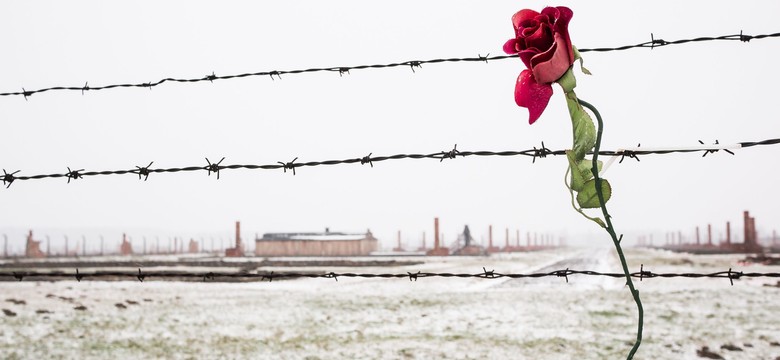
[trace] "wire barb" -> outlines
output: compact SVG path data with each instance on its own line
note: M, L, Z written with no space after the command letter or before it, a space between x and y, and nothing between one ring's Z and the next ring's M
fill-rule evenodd
M204 169L208 171L208 175L210 176L212 172L216 173L216 177L218 181L220 177L220 170L223 168L219 166L225 158L224 156L219 162L215 163L211 163L208 158L205 158L208 164Z
M719 149L706 149L702 156L702 157L706 157L707 154L714 153L715 153L721 150ZM736 155L733 152L727 149L722 149L726 152L732 155ZM719 142L716 138L714 145L719 145ZM704 141L703 143L701 140L698 140L699 143L703 145L704 145Z
M739 39L742 42L748 42L753 39L753 36L748 35L744 35L742 30L740 30Z
M457 155L461 154L459 153L461 152L457 150L457 144L455 144L452 150L448 151L442 151L441 154L440 162L441 162L445 159L455 159Z
M730 267L727 273L727 274L727 275L730 281L731 286L733 286L734 285L733 280L739 280L743 275L744 274L740 271L741 272L734 272Z
M373 163L371 157L371 155L374 153L368 153L370 154L360 159L361 166L362 165L366 164L364 163L369 163L372 168L373 168Z
M643 264L640 264L640 272L639 276L640 282L642 281L644 277L652 278L654 275L651 271L644 271L643 266Z
M410 282L413 281L417 281L418 277L419 274L420 276L420 271L419 271L416 273L407 272L407 273L409 277Z
M71 179L75 180L78 179L82 179L82 175L80 172L85 170L83 169L75 170L71 170L69 166L68 168L68 172L64 176L68 178L68 184L70 183Z
M153 161L146 166L144 167L135 166L137 170L133 171L134 173L138 174L139 181L143 175L144 179L142 180L147 181L150 173L150 171L149 167L151 167L153 163Z
M622 163L625 157L633 158L634 159L638 162L640 161L635 151L629 150L622 150L621 152L622 154L620 159L618 163ZM641 143L640 142L637 146L637 147L641 147Z
M655 47L660 46L664 46L668 44L665 40L661 39L655 39L653 33L651 33L651 39L650 46L651 50Z
M410 66L410 67L414 74L415 71L415 68L421 68L422 61L410 61L406 63Z
M541 149L537 149L534 145L533 150L533 154L532 163L535 163L536 158L546 158L547 156L548 155L553 153L550 149L546 148L543 141L541 143Z
M21 170L19 170L9 173L8 174L4 168L3 171L3 177L2 179L4 186L5 184L8 189L16 178L17 177L13 176Z
M569 268L565 269L567 270L559 270L555 272L555 275L559 277L564 277L567 284L569 281L568 277L569 273Z
M282 162L278 162L278 164L280 164L283 169L285 173L288 169L292 170L294 176L295 174L296 176L295 167L301 165L293 163L299 158L297 157L291 161L286 163Z

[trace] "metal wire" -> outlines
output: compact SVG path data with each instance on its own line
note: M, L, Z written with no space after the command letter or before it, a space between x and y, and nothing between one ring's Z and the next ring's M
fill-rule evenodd
M107 90L117 88L152 88L167 82L194 83L209 81L235 79L249 77L261 77L268 76L272 79L281 79L281 75L321 72L338 72L340 76L347 74L352 70L377 69L409 66L412 71L426 64L465 62L486 62L514 58L518 55L488 56L484 56L456 58L445 58L426 60L413 60L394 63L350 66L326 67L304 69L263 71L228 75L217 75L213 72L209 75L193 78L166 78L155 81L142 83L134 83L114 84L90 87L87 82L82 86L57 86L32 90L21 89L22 91L0 93L0 96L22 96L26 99L34 94L52 91L78 91L82 93L89 91ZM701 37L668 41L657 39L651 33L651 40L637 44L612 47L592 48L585 48L579 49L580 53L593 52L603 52L622 51L637 48L654 48L699 42L718 41L735 41L748 42L752 40L780 37L780 33L753 35L740 34L725 35L709 37Z
M551 150L545 147L543 141L541 148L511 151L463 151L457 150L457 145L451 150L425 154L399 154L387 156L373 156L369 153L367 156L337 160L331 160L304 162L297 162L297 157L291 161L265 165L247 164L221 165L225 158L213 163L207 157L205 166L194 166L163 168L151 168L153 161L146 166L137 166L133 169L117 170L87 171L80 169L74 170L67 166L67 172L50 174L26 175L21 176L17 175L20 171L7 172L4 168L1 180L7 189L14 181L38 180L48 178L66 178L68 182L90 176L107 175L121 175L130 174L137 175L139 179L147 180L151 173L164 173L202 171L207 171L209 176L214 172L218 180L222 170L235 170L239 169L254 170L291 170L294 176L296 168L328 165L359 164L368 164L372 167L377 162L393 160L416 159L436 159L440 162L458 157L476 156L481 157L497 156L501 157L512 156L522 156L531 157L534 163L537 158L565 155L565 150ZM600 151L598 155L611 156L619 156L622 162L624 158L628 157L639 161L639 156L679 153L703 153L703 156L723 150L733 155L733 151L719 145L717 141L712 147L704 146L696 148L687 147L681 148L638 150L610 150ZM780 138L758 141L740 142L731 149L759 146L780 145Z
M465 278L488 279L535 279L553 277L564 278L567 283L570 276L576 275L617 278L625 277L624 273L617 273L566 269L535 273L501 273L490 270L486 270L483 266L483 271L478 273L444 273L426 272L386 273L286 272L220 272L172 271L144 271L140 268L136 271L105 271L81 272L77 269L72 273L67 273L60 271L43 272L39 271L11 271L0 272L0 279L21 281L25 279L43 281L73 279L79 281L87 279L130 280L137 280L142 282L147 279L192 280L212 281L221 280L267 281L305 278L332 279L336 281L341 278L409 279L409 281L416 281L421 278ZM732 286L734 281L743 278L780 278L780 273L776 272L765 273L728 270L708 273L656 273L644 270L642 265L642 271L631 273L632 277L642 280L656 278L710 278L729 279Z

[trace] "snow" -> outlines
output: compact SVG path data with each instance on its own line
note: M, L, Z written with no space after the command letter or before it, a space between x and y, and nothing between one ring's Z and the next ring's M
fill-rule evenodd
M0 282L0 307L17 313L16 317L0 315L0 352L3 358L170 358L174 359L207 358L333 359L352 358L403 359L582 359L625 358L636 332L636 308L621 279L570 275L568 284L564 278L520 279L428 278L418 279L305 279L256 283L104 282L99 281L23 282ZM676 278L637 281L645 309L644 340L637 359L697 359L696 350L706 346L728 359L774 358L780 355L780 292L776 279L739 279L731 286L728 279L700 279ZM490 257L413 257L427 263L401 267L326 268L335 272L435 272L481 273L482 267L499 272L542 272L565 269L620 272L616 257L609 249L559 249L525 254L501 254ZM761 265L738 265L741 255L715 255L697 256L652 250L630 249L627 254L632 270L644 269L655 272L711 272L724 270L770 272L777 269ZM721 349L722 345L735 345L743 351ZM14 304L5 299L25 300L26 304ZM83 311L73 309L80 304L88 308ZM37 314L35 310L48 310L51 314Z

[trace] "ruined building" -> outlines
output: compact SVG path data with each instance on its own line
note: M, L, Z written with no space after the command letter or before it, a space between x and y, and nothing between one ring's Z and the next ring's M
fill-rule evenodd
M126 236L127 235L123 233L123 237L122 242L120 245L120 251L121 255L132 255L133 251L132 250L132 245L128 240Z
M240 232L240 222L236 220L235 227L235 247L229 248L225 250L225 256L230 257L239 257L244 256L244 251L241 237Z
M30 230L27 237L26 241L25 256L29 258L44 258L45 254L41 251L40 246L41 241L33 240L33 235L32 230Z

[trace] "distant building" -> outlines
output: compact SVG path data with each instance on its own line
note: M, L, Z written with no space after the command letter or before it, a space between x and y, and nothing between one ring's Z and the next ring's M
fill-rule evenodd
M275 256L364 256L378 250L378 240L374 238L370 230L361 234L353 233L331 232L327 228L325 232L315 233L266 233L260 238L255 239L256 244L255 255L268 257Z
M128 240L126 236L127 235L123 233L123 237L122 242L120 245L120 253L123 255L132 255L133 251L132 249L132 245Z
M190 254L194 254L199 252L199 244L193 239L189 240L188 251Z
M712 234L712 227L708 224L707 233L707 243L701 241L698 227L696 227L695 241L684 241L682 232L678 231L675 236L674 232L667 233L665 245L661 246L654 246L650 243L649 247L669 250L677 252L685 252L697 254L714 254L737 253L761 253L766 251L759 241L759 236L756 228L755 217L752 217L748 211L743 211L743 226L744 236L742 242L732 242L732 237L731 222L726 222L725 242L721 242L718 244L713 243ZM640 246L644 245L640 242Z
M25 253L26 257L31 258L42 258L46 255L41 251L40 246L41 241L33 240L32 230L30 230L27 237Z
M235 247L227 248L225 251L225 256L230 257L240 257L244 256L244 251L242 241L240 234L240 223L238 220L235 224Z

